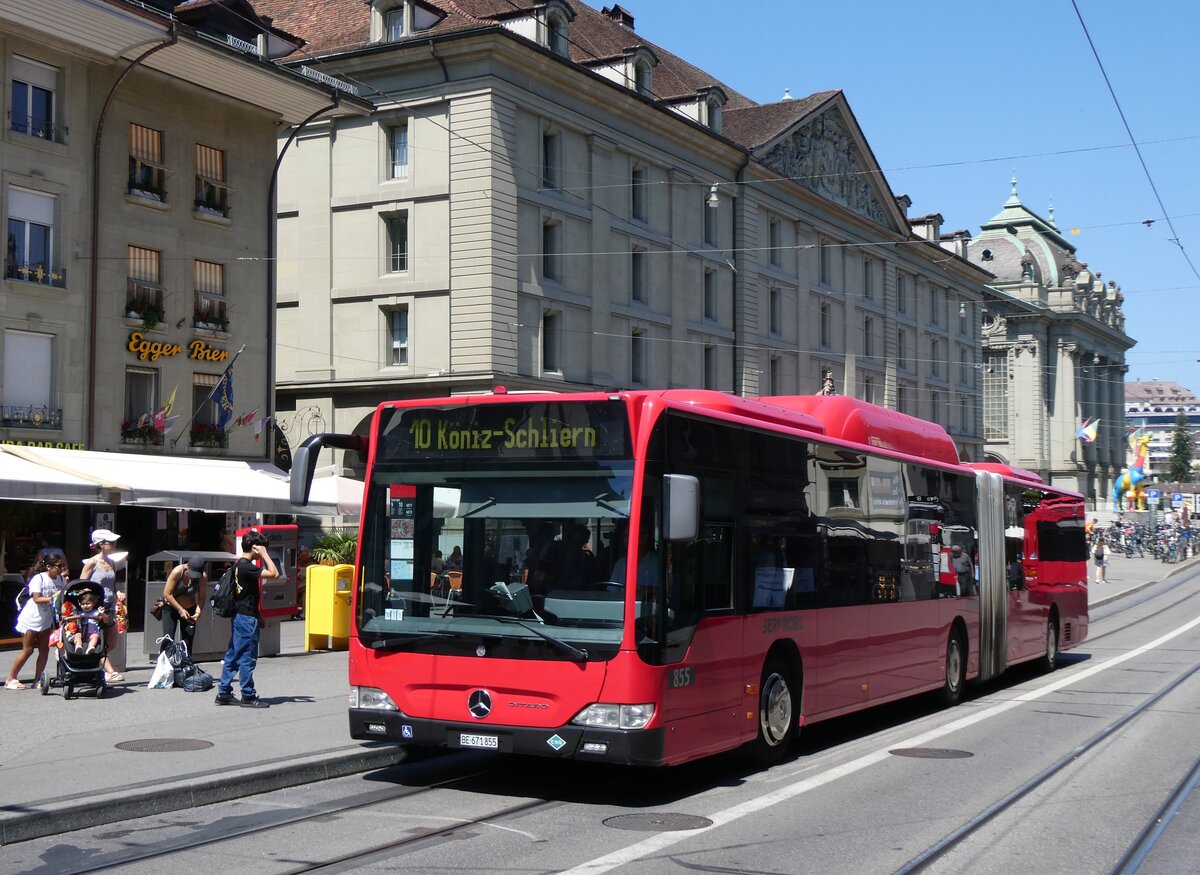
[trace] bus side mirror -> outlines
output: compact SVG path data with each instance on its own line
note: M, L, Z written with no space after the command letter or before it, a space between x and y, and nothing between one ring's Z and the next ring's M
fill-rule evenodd
M666 474L663 479L664 510L663 529L664 541L686 541L695 539L699 532L699 481L695 476L676 474Z
M367 439L359 435L329 434L318 434L309 438L293 451L292 464L289 479L289 495L291 504L302 507L307 505L312 481L320 452L324 447L356 451L365 457L367 452Z

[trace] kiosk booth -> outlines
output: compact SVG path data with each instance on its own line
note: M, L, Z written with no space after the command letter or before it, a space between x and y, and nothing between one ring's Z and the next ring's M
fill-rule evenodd
M222 575L226 568L239 557L235 554L220 551L166 550L152 555L146 559L144 623L143 648L148 661L156 660L159 649L158 640L161 636L161 622L150 613L150 607L161 596L170 571L195 555L205 559L205 568L210 585ZM191 656L198 662L221 660L228 648L232 620L214 615L207 602L207 592L197 626ZM259 656L277 655L280 650L280 627L277 619L265 618L261 630L259 645Z

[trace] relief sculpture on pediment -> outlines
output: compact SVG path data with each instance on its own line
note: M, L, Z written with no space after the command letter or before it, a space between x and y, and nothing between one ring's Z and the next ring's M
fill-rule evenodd
M797 129L788 137L762 156L763 163L821 196L844 206L882 225L891 226L887 213L872 189L867 174L858 162L853 140L837 113L830 112Z

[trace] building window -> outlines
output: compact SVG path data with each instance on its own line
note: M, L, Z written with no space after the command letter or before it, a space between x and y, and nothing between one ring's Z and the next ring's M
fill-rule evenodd
M983 415L984 441L1008 440L1008 395L1009 389L1005 365L1006 359L1004 355L999 355L988 355L983 377L983 396L984 402Z
M555 54L565 57L569 55L568 26L567 20L561 13L553 12L547 15L546 23L547 47Z
M221 331L227 331L229 326L223 264L198 260L194 260L194 271L195 294L193 324L197 328Z
M646 174L644 168L636 167L631 170L631 218L641 221L646 221Z
M769 288L769 333L777 335L782 333L782 291L778 288Z
M780 356L770 356L768 364L768 392L772 395L779 395L783 394L783 390L781 373L782 365L782 360Z
M225 151L196 143L196 169L194 207L195 211L223 217L229 217L229 197L230 191L226 183Z
M973 410L969 400L966 395L959 394L958 398L959 402L960 416L960 433L967 435L973 434Z
M637 93L646 96L650 96L652 89L652 73L650 65L644 62L639 62L634 64L634 87Z
M941 290L935 287L931 287L930 291L931 313L930 318L933 325L937 326L941 324L940 317L942 305L942 295Z
M159 375L157 369L127 367L125 373L125 393L124 418L121 428L121 443L161 445L163 435L157 431L153 424L153 416L158 409L159 389Z
M965 299L959 301L959 322L958 333L963 336L967 335L968 331L968 313L969 309Z
M647 269L646 258L646 250L635 247L631 254L631 299L636 302L646 302L646 273Z
M959 353L960 361L959 382L963 385L968 385L970 381L970 367L969 354L966 348L961 348Z
M389 358L388 362L390 366L403 366L409 364L408 350L409 336L409 306L403 305L387 311L390 346Z
M938 391L932 391L930 394L930 421L940 425L942 424L941 413L940 395Z
M387 41L395 41L404 37L406 31L405 24L405 8L402 6L389 10L384 15L384 39Z
M192 398L191 409L195 414L190 426L190 446L197 447L224 448L228 446L228 433L221 428L221 413L216 388L221 383L221 375L193 373L192 382Z
M713 100L707 101L707 126L716 133L721 133L723 128L723 108L719 101Z
M53 263L56 200L53 196L14 186L8 186L8 234L5 270L5 278L65 288L65 269Z
M930 372L933 377L941 378L942 374L942 352L941 343L938 338L931 338L930 343Z
M704 193L701 203L701 210L703 218L703 241L706 246L713 247L717 246L717 224L719 216L719 206L709 206L709 193Z
M0 424L6 427L61 428L61 410L51 407L54 381L54 336L49 334L5 329L3 359L3 402L0 408Z
M822 285L829 286L831 283L832 267L832 248L830 243L825 240L821 240L819 244L819 281Z
M718 350L716 346L712 345L706 345L703 350L703 388L708 389L718 389Z
M820 304L819 317L819 344L822 349L829 349L831 346L832 330L831 317L831 308L829 302L823 302Z
M543 224L542 245L542 271L544 280L557 281L561 280L559 260L560 256L560 223L549 221Z
M546 310L543 314L542 325L542 368L544 372L560 373L562 369L560 355L561 343L560 333L561 313Z
M870 376L865 376L863 380L862 395L862 400L872 404L876 403L874 377Z
M11 129L16 132L30 136L55 142L62 142L55 120L55 99L59 72L57 68L14 54L11 59L12 80L10 113Z
M631 335L631 383L638 385L646 385L646 348L647 340L645 331L636 328Z
M772 218L769 222L768 234L769 240L769 265L773 267L779 267L781 264L781 224L778 219Z
M900 383L897 387L897 410L901 413L909 414L909 389L907 385Z
M388 272L407 272L409 264L409 245L408 236L409 230L408 213L402 213L386 219L386 224L388 239Z
M542 136L542 189L556 190L560 188L560 159L559 155L560 141L559 134L547 132Z
M874 325L872 316L864 316L863 321L863 329L864 335L863 352L866 357L872 357L875 355L874 346Z
M705 269L703 273L703 315L706 320L717 320L718 316L717 287L717 275L715 270Z
M874 262L869 258L864 258L863 263L863 293L866 300L874 300Z
M130 148L128 193L141 197L165 203L166 196L165 187L166 171L162 164L162 133L158 130L130 123Z
M165 321L164 292L161 282L160 251L129 245L127 249L127 289L124 313L126 319L140 320L144 328L149 330Z
M409 175L409 147L408 138L409 134L407 122L391 126L388 130L389 164L389 178L397 180L407 179Z
M897 310L901 313L907 313L908 309L909 286L907 274L897 273Z
M903 328L897 331L897 362L899 369L908 370L909 365L907 345L907 333Z

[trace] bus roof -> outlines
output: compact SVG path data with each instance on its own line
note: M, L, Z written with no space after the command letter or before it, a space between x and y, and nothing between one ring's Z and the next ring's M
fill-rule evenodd
M967 463L973 470L995 473L1007 478L1026 481L1040 485L1044 485L1045 481L1040 475L1033 471L1000 463L982 462Z
M759 399L764 403L811 415L821 424L827 435L854 443L883 449L953 465L961 465L957 448L952 438L940 425L846 396L799 395L795 396L770 396Z

